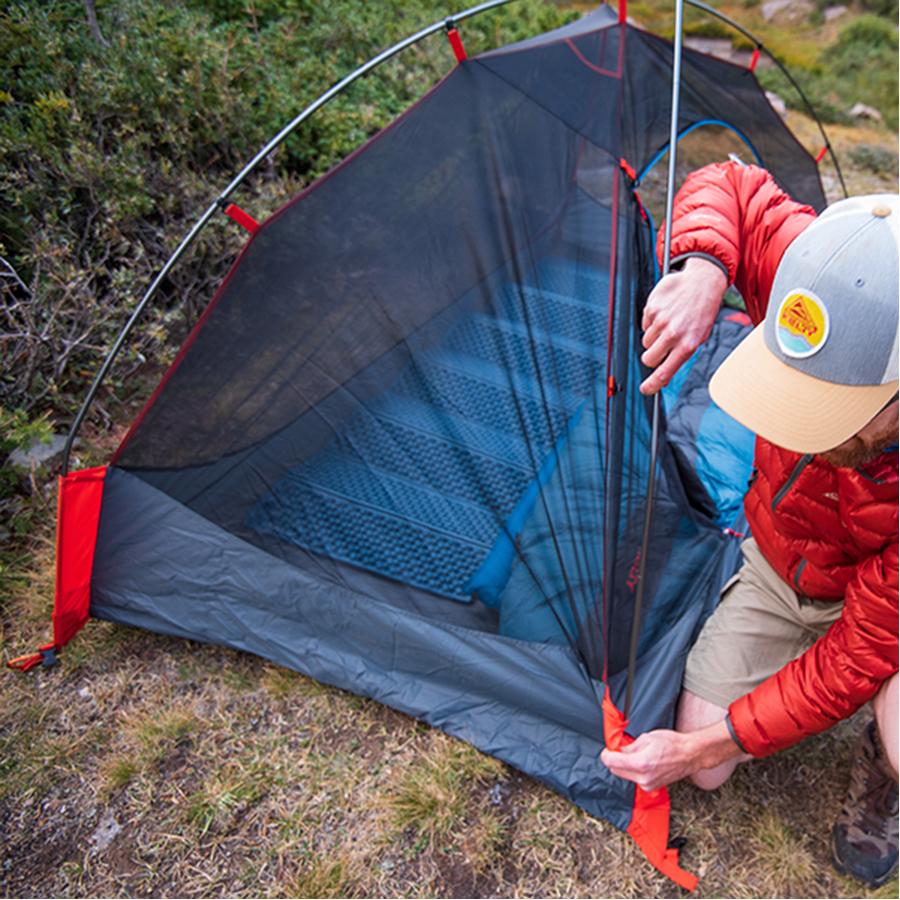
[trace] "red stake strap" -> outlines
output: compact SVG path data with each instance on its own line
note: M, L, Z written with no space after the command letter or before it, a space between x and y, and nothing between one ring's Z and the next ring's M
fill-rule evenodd
M680 867L678 850L668 846L669 832L670 803L667 787L648 792L635 785L634 802L631 821L627 830L648 859L659 871L685 890L693 891L699 882L696 876ZM635 740L625 732L628 723L613 702L608 687L602 702L603 711L605 744L610 750L620 751Z
M751 58L750 62L748 67L751 72L754 72L756 68L760 58L760 48L756 47L753 52Z
M627 0L619 0L618 5L618 22L621 24L625 24L627 19Z
M56 650L54 643L42 646L39 651L33 654L21 656L7 661L8 668L26 672L43 662L44 658L44 651Z
M251 234L255 234L260 227L258 222L249 214L235 204L232 203L227 206L224 211L226 215Z
M467 59L467 54L458 31L456 27L452 27L447 29L447 36L456 58L459 63Z
M826 145L821 148L821 149L815 158L817 164L821 163L828 151L828 146Z

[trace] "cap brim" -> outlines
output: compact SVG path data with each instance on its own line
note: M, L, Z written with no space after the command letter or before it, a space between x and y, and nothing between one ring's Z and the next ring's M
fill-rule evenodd
M789 366L776 357L765 344L762 324L754 329L723 362L710 380L710 393L714 401L726 412L745 426L772 443L797 453L819 453L835 448L860 431L885 405L898 390L897 380L881 385L841 385L814 378Z

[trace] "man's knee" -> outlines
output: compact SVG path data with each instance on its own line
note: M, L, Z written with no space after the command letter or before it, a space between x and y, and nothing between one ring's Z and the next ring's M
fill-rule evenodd
M683 733L699 730L720 721L725 718L728 710L684 689L680 695L676 718L676 730Z
M727 713L727 709L712 703L688 691L682 691L676 717L676 730L683 733L699 730L723 720ZM738 761L729 761L713 768L697 772L690 776L691 782L698 788L708 791L717 789L729 778L736 768Z
M723 764L713 769L703 770L697 772L690 776L690 780L694 786L705 791L712 791L717 789L723 785L730 777L737 765Z

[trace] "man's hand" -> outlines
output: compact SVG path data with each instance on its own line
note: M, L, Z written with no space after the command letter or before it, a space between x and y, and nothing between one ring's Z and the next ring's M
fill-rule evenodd
M634 742L619 752L604 749L601 753L601 760L614 775L634 782L645 790L650 791L670 784L704 769L712 768L730 759L738 757L749 759L732 740L724 720L697 731L685 733L667 730L657 730L640 735Z
M670 273L658 283L651 293L644 310L642 322L644 352L641 359L645 366L656 370L641 384L640 391L645 394L655 394L668 383L678 369L709 336L727 287L727 278L723 271L713 263L700 257L691 257L686 260L683 268L678 272Z

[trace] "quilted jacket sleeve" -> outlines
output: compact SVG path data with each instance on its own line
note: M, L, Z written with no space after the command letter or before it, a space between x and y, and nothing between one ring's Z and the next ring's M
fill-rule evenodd
M806 737L823 731L850 715L874 696L883 682L898 671L898 546L894 541L881 553L861 563L845 594L844 608L840 619L807 651L749 693L732 704L730 710L734 730L745 750L754 756L765 756L790 746Z
M814 210L793 200L779 188L770 174L762 168L730 162L706 166L690 175L676 196L673 207L672 261L692 255L711 257L720 263L745 300L750 318L756 325L763 319L776 269L787 246L815 217ZM662 256L664 228L658 235L658 254Z

